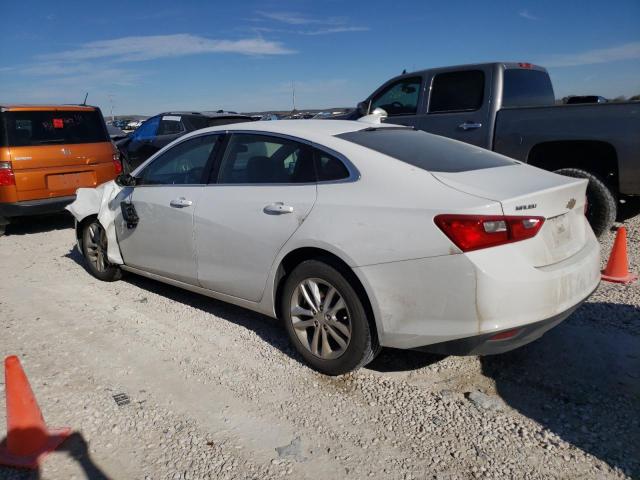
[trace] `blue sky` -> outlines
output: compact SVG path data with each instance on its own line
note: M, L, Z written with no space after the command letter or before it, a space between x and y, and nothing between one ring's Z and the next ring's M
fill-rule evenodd
M609 97L640 94L640 4L639 0L615 1L479 1L457 2L396 0L352 2L335 0L202 2L148 0L118 1L23 1L3 2L0 38L0 102L81 102L85 94L108 115L113 104L115 114L151 114L170 109L227 109L243 111L291 108L291 82L295 83L298 108L353 106L382 82L401 71L448 65L499 60L535 62L549 68L558 98L568 94L599 94Z

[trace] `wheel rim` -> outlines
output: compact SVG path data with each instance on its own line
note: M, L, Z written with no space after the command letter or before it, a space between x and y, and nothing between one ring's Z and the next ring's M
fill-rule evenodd
M107 258L107 242L106 233L103 227L99 223L95 222L88 226L88 235L85 241L86 245L87 259L99 272L104 272L109 265Z
M351 315L342 294L332 285L326 281L316 278L309 278L300 282L293 292L290 307L291 320L294 332L304 347L315 356L325 360L336 359L345 353L350 342L352 331Z

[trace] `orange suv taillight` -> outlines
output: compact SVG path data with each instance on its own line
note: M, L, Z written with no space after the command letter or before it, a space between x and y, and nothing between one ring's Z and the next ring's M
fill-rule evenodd
M122 164L120 160L120 155L118 151L114 151L112 158L113 163L115 172L117 176L118 175L121 174L123 170Z
M434 220L436 224L454 244L464 252L487 248L520 241L534 237L538 233L544 222L544 218L536 216L528 217L529 216L474 215L444 214L436 216Z
M14 172L13 171L10 162L0 162L0 186L12 186L16 185Z

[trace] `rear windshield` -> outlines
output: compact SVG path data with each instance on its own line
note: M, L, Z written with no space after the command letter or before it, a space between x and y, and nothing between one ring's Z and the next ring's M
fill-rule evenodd
M546 72L538 70L520 69L506 69L504 73L503 98L502 107L538 106L551 105L555 104L555 98L551 82L549 76Z
M428 171L439 172L459 172L504 166L517 164L517 162L480 148L409 128L400 128L389 127L385 128L368 129L336 135L336 137L352 142Z
M109 140L101 113L96 110L91 111L12 111L4 112L2 120L3 127L1 143L8 146L36 146L54 144L75 144L105 142Z

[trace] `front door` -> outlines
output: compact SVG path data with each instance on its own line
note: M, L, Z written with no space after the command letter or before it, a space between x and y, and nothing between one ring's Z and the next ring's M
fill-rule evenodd
M282 137L242 133L231 135L220 165L212 183L204 188L195 211L195 235L199 282L202 287L221 293L256 302L261 299L269 272L280 249L303 222L311 210L316 198L315 177L311 147Z
M193 284L197 284L197 276L193 237L193 214L202 195L204 178L208 167L215 154L215 147L221 135L201 135L176 144L151 162L137 176L137 184L128 200L132 207L124 217L130 217L134 212L138 219L133 222L122 221L118 228L118 240L125 264L156 274Z
M486 148L490 145L492 130L490 123L490 105L491 69L472 69L468 70L437 73L431 79L430 93L427 103L426 113L419 116L417 128L434 134L451 138Z

